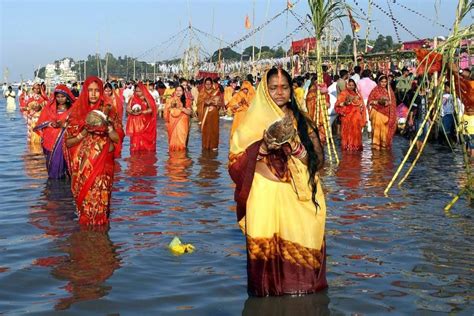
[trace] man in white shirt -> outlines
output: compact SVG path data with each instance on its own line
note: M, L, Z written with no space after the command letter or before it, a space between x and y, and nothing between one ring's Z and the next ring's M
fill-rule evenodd
M159 92L155 89L155 85L154 82L150 81L148 83L148 89L151 95L155 101L156 104L159 109L160 106L160 97Z
M125 103L128 104L130 99L133 95L134 91L134 88L132 84L130 83L128 83L127 88L124 90L123 94Z
M360 78L361 67L359 66L355 66L354 69L354 74L350 78L354 80L356 84L358 83L361 77Z

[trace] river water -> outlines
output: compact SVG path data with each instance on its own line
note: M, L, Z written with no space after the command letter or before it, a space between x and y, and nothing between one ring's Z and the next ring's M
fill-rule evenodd
M158 121L159 136L157 153L130 156L127 137L117 168L112 201L110 230L104 233L79 230L67 181L48 181L40 148L27 147L25 123L19 112L6 113L3 99L0 104L0 290L0 314L13 315L27 314L40 315L62 314L71 315L248 315L431 314L472 315L474 311L473 210L465 200L460 200L449 214L442 209L464 180L461 158L437 146L429 146L419 165L402 189L395 188L389 198L384 197L383 191L407 148L406 140L396 137L393 153L372 153L366 139L364 153L343 155L338 169L326 168L324 179L328 209L327 229L328 273L329 289L321 293L301 297L249 298L246 292L246 269L245 240L236 223L232 183L227 172L228 135L231 122L221 121L221 141L218 153L201 153L198 126L193 122L188 153L168 154L164 122ZM166 247L175 235L197 247L194 253L181 256L172 255Z

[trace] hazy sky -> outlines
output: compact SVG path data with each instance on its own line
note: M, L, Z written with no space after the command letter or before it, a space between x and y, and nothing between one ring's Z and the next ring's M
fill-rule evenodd
M287 0L136 0L132 1L112 0L81 1L37 0L33 1L9 0L0 0L1 32L1 57L2 81L4 68L8 67L10 80L19 80L21 74L25 78L31 78L36 67L50 63L57 59L68 56L78 60L98 51L102 55L109 50L115 56L123 55L138 56L149 50L149 53L140 59L153 61L155 53L158 60L174 57L182 52L183 47L187 47L189 40L185 38L185 44L180 46L183 36L178 37L166 45L158 45L188 25L190 20L193 26L231 43L246 34L244 26L245 15L251 16L255 7L255 26L259 25L285 8ZM394 16L417 36L423 38L438 35L447 35L449 31L404 9L400 5L407 6L442 24L451 26L454 20L456 0L394 0L389 0ZM255 39L250 39L235 48L238 52L254 43L272 46L278 43L288 34L298 27L299 23L292 15L286 14L281 16L258 33ZM378 31L385 35L391 35L397 40L391 20L374 6L371 16ZM296 4L293 10L300 16L304 17L309 11L307 0L291 1ZM200 36L204 50L211 53L219 47L219 42ZM346 2L354 7L357 14L362 15L355 3L366 12L368 0L347 0ZM399 27L400 40L415 40L411 35ZM387 0L374 0L380 6L388 12ZM294 39L306 37L310 34L305 29L295 35ZM360 36L365 37L366 22L360 19L361 28ZM346 22L342 34L348 34L350 30ZM370 38L375 38L378 34L372 29ZM283 46L286 50L291 43L287 42ZM472 15L467 23L472 23Z

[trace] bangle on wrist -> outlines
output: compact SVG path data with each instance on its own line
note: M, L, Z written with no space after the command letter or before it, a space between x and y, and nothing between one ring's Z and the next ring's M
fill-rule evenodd
M77 140L80 140L84 138L85 136L81 133L79 133L76 137Z

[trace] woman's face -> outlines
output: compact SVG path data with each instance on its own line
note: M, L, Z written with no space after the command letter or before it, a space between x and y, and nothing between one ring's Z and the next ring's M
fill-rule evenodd
M269 78L268 83L268 87L269 93L272 99L279 107L283 107L289 102L291 93L291 89L290 84L287 79L284 75L278 76L280 75L274 75Z
M205 89L208 90L210 90L212 87L212 81L208 80L206 80L204 86L205 84Z
M40 86L38 85L34 85L32 89L34 93L39 94L40 92Z
M112 90L111 88L107 86L108 87L105 87L104 91L105 95L110 96L112 96Z
M136 87L135 89L135 93L140 99L144 99L144 95L143 92L140 87Z
M177 87L175 91L175 93L177 97L181 97L182 96L184 92L182 88L183 87Z
M388 80L385 78L384 78L380 80L379 84L382 88L386 88L388 83Z
M56 101L58 105L62 105L66 104L67 99L66 96L61 93L57 93L59 94L56 94Z
M355 90L355 86L354 82L350 81L349 81L347 85L348 90L353 91Z
M96 82L92 82L88 87L88 91L89 101L92 105L93 104L97 103L100 97L100 93L99 86Z

